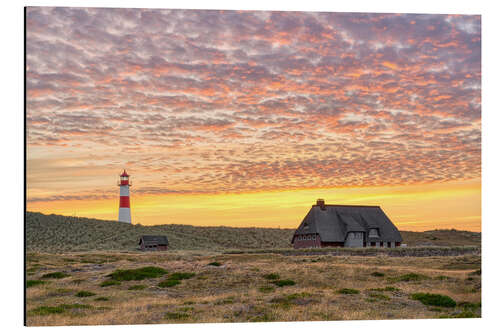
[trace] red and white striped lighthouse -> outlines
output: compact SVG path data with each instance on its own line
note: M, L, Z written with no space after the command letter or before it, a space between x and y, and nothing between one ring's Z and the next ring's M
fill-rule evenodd
M130 202L130 193L129 188L132 184L129 181L129 176L125 169L120 176L120 180L118 184L120 188L120 197L119 214L118 221L121 222L131 223Z

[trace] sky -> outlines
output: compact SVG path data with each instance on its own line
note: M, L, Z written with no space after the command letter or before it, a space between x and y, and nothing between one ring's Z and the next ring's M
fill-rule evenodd
M159 224L163 223L296 228L317 198L324 198L327 204L379 204L400 230L423 230L447 228L481 231L481 17L476 15L427 15L297 12L116 9L28 7L26 17L27 210L108 219L118 219L118 176L125 167L131 176L132 223Z

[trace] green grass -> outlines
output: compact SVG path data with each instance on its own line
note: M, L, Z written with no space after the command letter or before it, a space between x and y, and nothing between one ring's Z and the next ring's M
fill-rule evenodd
M222 265L221 263L217 262L212 262L207 265L212 266L218 267Z
M145 285L133 285L129 287L128 290L142 290L148 287Z
M182 312L167 312L164 317L165 319L169 319L176 320L185 319L189 318L189 314Z
M162 288L171 287L175 286L181 283L179 280L168 279L159 283L158 286Z
M121 282L114 280L107 280L103 282L100 285L100 287L106 287L116 285L121 285Z
M263 293L270 293L275 291L275 288L271 286L262 286L261 288L260 286L258 290Z
M414 273L409 273L396 277L390 277L387 279L391 282L406 282L419 281L427 279L429 279L429 277L425 275Z
M288 286L290 286L295 285L295 281L294 281L290 279L286 279L282 280L276 280L272 282L279 287Z
M167 271L159 267L148 266L143 268L124 270L117 270L107 276L113 280L120 281L142 280L150 278L156 278L164 275L168 273Z
M380 292L389 291L393 292L396 291L400 291L401 289L391 286L387 286L384 288L376 288L368 289L368 291L373 291Z
M360 292L359 290L355 289L348 288L345 288L337 290L337 293L342 294L359 294Z
M27 289L28 288L40 285L48 283L46 282L48 281L34 280L27 280L26 285Z
M49 273L42 275L41 279L61 279L67 277L71 276L70 275L62 272L51 272L53 273Z
M76 309L91 309L94 307L90 305L75 303L77 304L62 304L55 306L41 306L32 310L29 311L30 314L35 315L39 315L41 316L53 314L61 314L67 311L67 310Z
M270 280L278 280L280 277L280 275L276 273L271 273L263 275L264 278Z
M95 296L96 294L92 292L86 291L80 291L75 294L76 297L86 297Z
M416 293L411 295L412 300L417 300L426 305L446 307L454 307L456 306L456 302L451 298L449 296L437 294L423 293Z

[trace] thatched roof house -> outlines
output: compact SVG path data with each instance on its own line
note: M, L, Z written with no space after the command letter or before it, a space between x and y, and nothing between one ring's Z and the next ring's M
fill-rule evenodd
M315 206L314 204L293 235L292 242L294 248L317 247L335 246L344 247L393 247L400 246L402 238L397 228L382 210L379 206L328 205L322 199L318 199Z
M141 250L146 251L150 251L167 250L168 248L168 240L167 236L161 235L144 235L140 237L139 244Z

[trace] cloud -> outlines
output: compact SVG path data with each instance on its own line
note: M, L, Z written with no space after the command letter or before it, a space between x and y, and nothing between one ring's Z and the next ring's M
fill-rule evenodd
M476 178L481 175L481 18L473 15L435 15L178 10L28 7L26 59L28 159L43 156L58 162L74 158L101 162L95 186L105 187L109 179L100 178L105 169L128 167L138 178L137 193L186 193L229 192L309 187L388 185ZM75 195L67 182L57 182L58 173L45 166L36 172L45 172L51 176L29 179L33 193L41 193L48 187L59 186L65 196L47 195L47 199L67 200ZM77 175L84 170L82 165L75 170L76 187L86 181ZM44 200L41 194L31 200Z

